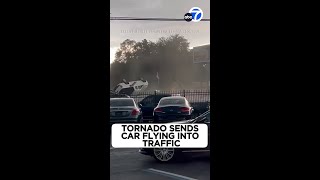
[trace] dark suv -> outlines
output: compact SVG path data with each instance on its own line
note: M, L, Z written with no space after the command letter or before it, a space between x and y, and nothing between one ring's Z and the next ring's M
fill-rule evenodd
M145 155L149 155L153 157L157 160L161 162L167 162L175 159L184 158L181 155L192 153L210 153L210 110L191 120L179 121L174 123L184 124L191 123L204 123L208 125L208 145L207 147L203 149L197 148L185 148L187 149L179 148L143 148L139 150L140 153Z

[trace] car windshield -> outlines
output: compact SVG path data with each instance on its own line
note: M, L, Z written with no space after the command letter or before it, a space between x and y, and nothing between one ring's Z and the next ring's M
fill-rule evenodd
M184 99L180 98L172 98L168 99L162 99L159 104L160 105L185 105L186 103Z
M110 107L114 107L125 106L134 106L134 103L132 99L111 99L110 102Z

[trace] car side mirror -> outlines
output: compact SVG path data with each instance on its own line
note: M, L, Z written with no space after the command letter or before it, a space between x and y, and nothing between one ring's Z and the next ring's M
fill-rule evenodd
M143 107L141 103L138 104L138 105L140 108Z

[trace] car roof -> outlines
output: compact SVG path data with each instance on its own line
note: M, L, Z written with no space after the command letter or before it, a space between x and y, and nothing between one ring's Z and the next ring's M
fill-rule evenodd
M185 97L179 96L171 96L169 97L164 97L160 100L167 99L187 99Z

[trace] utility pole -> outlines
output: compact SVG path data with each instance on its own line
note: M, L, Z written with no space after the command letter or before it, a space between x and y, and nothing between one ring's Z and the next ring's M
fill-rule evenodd
M159 76L158 71L156 77L158 80L158 88L160 91L159 79L160 79Z
M208 89L209 89L210 85L210 74L208 70L206 68L207 64L205 63L202 65L206 74L205 78Z

